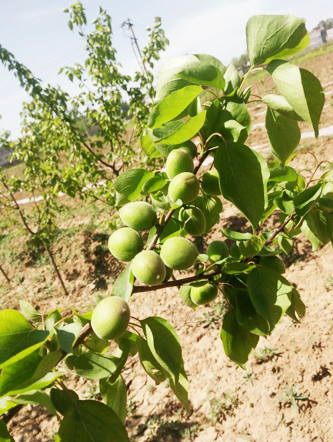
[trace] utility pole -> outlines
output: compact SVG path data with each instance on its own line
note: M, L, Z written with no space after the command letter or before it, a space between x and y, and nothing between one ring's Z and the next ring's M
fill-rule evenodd
M127 21L123 22L122 26L121 27L130 31L132 35L131 39L132 47L134 42L135 45L137 50L137 51L141 60L143 70L146 76L147 76L147 72L146 68L140 48L138 44L138 41L136 37L133 29L133 25L128 17ZM136 56L136 53L134 47L133 48ZM139 60L138 61L141 67Z

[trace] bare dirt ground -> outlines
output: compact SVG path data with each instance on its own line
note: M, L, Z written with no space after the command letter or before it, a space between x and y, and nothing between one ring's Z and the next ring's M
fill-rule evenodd
M136 356L128 360L124 374L129 393L127 426L131 441L144 442L185 441L208 442L219 441L242 442L301 442L320 441L329 442L333 440L333 253L331 244L314 253L305 239L301 237L293 254L287 260L286 278L295 283L307 307L307 314L299 325L285 317L271 337L260 341L258 350L251 356L246 373L238 368L225 356L219 334L219 329L224 308L223 298L209 307L202 307L195 313L183 304L176 289L132 295L131 314L142 319L148 316L162 316L171 322L178 332L183 349L184 364L190 381L189 397L194 412L190 416L183 410L165 383L158 386L144 374ZM44 253L34 255L25 245L26 238L7 231L1 237L1 260L12 281L11 286L1 281L0 300L2 308L18 308L18 299L27 300L44 312L59 306L69 309L72 304L83 313L95 305L97 297L107 295L121 267L111 256L106 247L109 231L102 227L102 223L110 218L110 214L97 204L89 213L74 207L69 215L61 221L62 232L53 247L70 292L69 298L63 295ZM16 442L52 442L58 424L55 419L38 406L28 406L11 420L10 430ZM308 175L315 164L309 150L320 159L333 160L333 138L323 137L317 141L313 138L302 141L299 148L300 153L290 164ZM203 251L212 239L221 238L220 228L225 225L246 229L246 225L229 203L224 202L224 210L219 224L204 238ZM333 52L305 62L302 66L314 72L324 84L333 81ZM66 373L69 384L78 391L82 398L97 398L98 390L94 383L81 381L72 373ZM321 127L333 125L333 107L329 105L332 97L326 95L326 105ZM266 144L263 127L254 129L248 145ZM267 76L256 86L258 95L273 92ZM263 115L253 119L254 124L264 121ZM265 110L252 108L251 115ZM263 156L270 157L270 151L264 151ZM309 131L305 124L301 131Z

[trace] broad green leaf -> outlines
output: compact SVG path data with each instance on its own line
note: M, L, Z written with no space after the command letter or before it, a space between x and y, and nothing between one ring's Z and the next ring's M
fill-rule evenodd
M249 294L247 290L234 290L236 301L236 318L239 324L247 330L253 334L266 337L269 332L269 325L266 319L265 319L257 313L251 301Z
M149 317L140 322L147 341L147 343L151 352L166 374L176 382L177 382L182 365L182 357L181 348L178 336L171 325L165 319L158 317Z
M223 272L230 275L235 274L244 273L248 272L254 268L255 268L255 264L249 264L241 262L235 261L231 261L231 260L226 262L223 266Z
M251 118L246 106L243 102L240 102L234 99L229 99L227 102L226 109L227 113L225 115L225 121L227 121L233 119L237 121L241 126L245 127L248 134L250 133L251 127Z
M275 271L268 268L260 267L256 267L249 275L247 280L248 284L249 292L252 303L257 312L269 322L271 333L284 314L291 304L291 294L293 287L288 281Z
M179 144L172 145L170 144L158 144L156 147L160 153L161 152L163 156L167 157L172 150L182 148L182 147L186 147L194 153L197 149L196 145L191 141L189 140Z
M191 289L192 287L189 285L182 285L179 289L179 293L180 297L185 304L193 310L197 310L198 306L199 305L194 304L192 300L190 295Z
M330 241L330 239L327 233L327 220L324 214L313 210L306 215L302 224L301 229L302 232L310 242L312 246L312 250L315 251Z
M115 382L120 375L123 368L128 358L131 348L131 344L129 339L118 338L117 341L118 345L116 363L117 366L115 372L110 376L109 380L111 383Z
M1 418L0 421L0 442L14 442L14 440L10 435L7 429L7 427L5 423Z
M200 62L204 64L208 64L214 66L224 75L226 71L226 67L224 66L222 62L213 56L208 54L195 54L195 56Z
M293 182L297 181L298 177L298 174L294 168L287 166L283 166L285 167L279 167L271 169L270 168L270 173L269 182L275 182L279 183L284 182Z
M244 369L246 368L246 363L251 352L256 346L260 337L248 331L238 323L234 310L231 310L224 315L223 323L220 335L223 345L225 353L230 359Z
M187 81L190 83L199 85L218 89L223 90L225 85L225 81L223 75L219 69L212 65L203 63L201 61L197 61L190 64L183 68L181 71L177 73L177 77Z
M283 251L287 256L292 250L293 246L293 240L283 233L280 233L278 236L278 242L279 246Z
M15 310L8 309L0 312L0 368L3 368L22 359L40 347L49 337L49 331L36 330L30 325L22 314Z
M76 401L65 415L62 421L57 435L55 441L58 442L130 442L126 430L118 416L111 408L104 404L96 401L89 400L87 401Z
M188 382L186 374L183 367L182 367L180 372L179 375L177 382L175 382L173 378L168 378L167 380L170 387L185 409L189 412L190 412L190 406L188 398L189 383Z
M127 388L122 376L119 376L114 383L110 383L108 379L100 379L99 385L100 393L105 404L111 408L118 416L122 423L125 423L126 416L127 412L126 408L127 400Z
M267 201L267 182L269 178L269 171L266 162L261 156L245 145L227 142L227 143L221 143L215 154L215 166L219 173L220 177L220 186L223 196L234 204L249 220L255 229L265 209Z
M156 93L156 100L159 101L174 91L182 88L189 85L189 82L177 77L178 72L179 72L184 68L191 63L199 61L197 57L193 55L186 55L173 58L162 65L158 73L157 80Z
M20 299L19 303L24 316L29 320L33 322L41 322L42 320L41 318L42 316L31 304L25 301L21 300Z
M134 280L134 276L131 270L131 263L129 263L116 280L112 288L112 295L121 297L122 298L127 302L128 302L131 296L133 289Z
M226 82L224 91L226 95L228 95L232 93L235 89L239 88L241 81L240 76L237 69L233 63L231 63L228 67L224 75L225 82Z
M244 143L246 140L248 136L248 132L246 128L240 124L235 120L229 120L224 123L224 124L220 129L221 134L223 135L226 140L240 143Z
M262 100L263 103L267 104L268 107L277 112L283 115L288 118L298 121L300 121L303 119L298 115L296 113L288 102L285 97L281 95L270 94L263 97Z
M244 233L231 230L224 228L222 228L221 231L223 235L229 239L236 241L245 241L250 240L253 236L253 234L249 233Z
M299 68L293 64L282 60L275 60L270 62L267 68L278 88L297 114L305 121L313 127L316 137L318 137L319 130L318 128L320 117L325 101L325 96L321 85L318 79L310 72L304 69Z
M67 324L61 323L61 325L55 329L56 331L60 347L67 353L71 352L77 338L79 337L82 327L81 323L78 321L74 321L73 323Z
M269 108L268 108L266 116L266 127L267 133L272 150L275 156L284 164L290 159L291 155L298 145L301 138L301 133L297 121L291 119Z
M146 340L139 338L138 341L139 356L141 364L144 369L149 376L154 380L157 385L162 382L167 378L161 366L157 361L150 350Z
M148 180L144 185L142 191L143 194L148 194L154 192L156 192L162 189L166 186L169 181L167 175L164 173L156 173L154 177Z
M47 330L53 330L53 328L54 324L62 319L62 317L58 309L56 309L48 314L45 322L45 326Z
M62 356L60 352L54 352L48 353L43 359L37 352L33 352L14 364L9 365L3 369L0 379L0 397L6 394L12 396L28 391L40 389L44 388L53 382L58 377L62 375L62 373L56 372L50 372Z
M283 213L287 215L291 215L293 213L294 209L294 203L292 198L285 192L283 192L281 197L276 198L274 201L278 207Z
M154 158L158 158L162 156L160 151L156 149L156 148L152 142L151 138L149 134L150 133L147 133L141 136L141 146L144 153L149 157L153 159Z
M44 407L53 414L56 415L56 411L52 403L49 395L42 391L36 391L34 392L21 394L13 399L14 402L19 405L34 404L38 404L43 406Z
M114 356L89 352L78 355L71 355L66 358L66 364L70 369L74 369L78 375L91 380L97 380L108 377L115 373L119 359Z
M300 216L305 216L312 208L320 197L322 192L322 183L317 183L317 184L306 189L301 192L295 196L293 200L295 208L296 213Z
M271 59L290 56L306 48L308 44L306 37L307 33L305 26L305 20L289 15L257 15L251 17L247 23L246 30L248 55L252 66L260 65Z
M1 416L6 412L12 408L16 407L17 405L14 401L13 403L13 399L7 396L5 397L0 398L0 416Z
M170 122L161 128L153 130L153 134L156 139L155 144L179 144L188 141L196 135L203 125L205 120L206 111L202 111L201 113L194 117L189 118L188 120L182 123L180 122Z
M79 399L77 393L72 390L67 389L65 390L61 390L54 388L52 388L50 392L50 396L52 403L55 408L60 414L64 415L70 411L74 403L78 401Z
M119 194L124 196L130 201L136 201L140 196L141 191L146 181L154 176L154 173L148 171L144 169L132 169L126 171L119 176L116 180L114 184L115 189Z
M90 349L94 352L97 353L104 353L108 350L110 346L110 342L109 341L105 339L100 339L93 331L88 337L85 342L89 348Z
M182 111L188 107L191 103L203 90L200 86L195 86L191 85L175 91L157 103L154 107L149 117L148 126L153 129L159 127L177 117Z
M306 308L302 300L301 300L299 292L294 287L293 289L291 299L291 304L289 308L287 309L286 314L294 320L298 322L298 321L304 317L306 310Z
M256 255L259 254L262 249L263 245L262 241L261 240L258 236L253 236L250 240L246 241L240 241L238 245L241 252L244 257L251 257Z

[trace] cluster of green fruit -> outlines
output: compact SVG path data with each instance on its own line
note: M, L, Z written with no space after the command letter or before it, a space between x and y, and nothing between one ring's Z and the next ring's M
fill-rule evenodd
M131 263L131 270L137 280L146 285L157 285L166 281L171 277L174 270L186 270L192 267L196 261L199 253L195 245L183 236L171 237L165 240L159 254L152 250L143 250L144 244L142 237L139 232L151 229L157 222L156 212L151 204L141 201L127 203L119 211L120 218L126 227L120 228L111 235L108 242L109 250L118 260ZM199 195L200 189L200 183L194 172L194 166L193 159L189 150L185 148L178 148L169 153L166 163L166 172L170 180L168 184L168 197L172 203L180 203L181 207L173 213L183 224L185 233L195 236L207 233L210 229L219 219L218 213L222 211L222 202L216 197L221 194L219 186L217 170L213 170L205 173L202 178L201 187L203 195ZM100 338L109 339L114 339L120 336L128 326L130 315L127 303L120 298L113 296L100 302L94 311L92 318L92 328ZM191 300L198 305L207 304L217 297L218 291L217 287L211 283L203 280L197 282L191 289ZM207 252L211 263L219 261L228 255L228 247L221 241L214 241L209 247ZM210 205L216 206L215 216L211 216L205 209L205 201L209 197Z

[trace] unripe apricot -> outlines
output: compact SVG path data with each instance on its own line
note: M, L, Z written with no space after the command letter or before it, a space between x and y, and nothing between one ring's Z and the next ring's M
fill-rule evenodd
M221 195L221 192L219 184L219 175L217 170L213 168L213 170L207 172L203 175L202 180L202 189L205 194L212 196L216 196Z
M206 226L206 219L202 211L196 207L192 206L187 208L181 208L179 215L179 220L185 223L184 228L187 233L195 236L200 235L205 232Z
M180 199L184 204L189 203L193 201L197 196L199 192L200 188L198 179L196 177L193 173L183 172L173 178L170 183L168 193L170 199L174 202Z
M156 220L156 213L151 205L146 202L138 201L129 203L124 206L119 210L119 214L122 221L129 227L137 231L148 230L153 226Z
M135 277L141 282L147 285L155 285L159 284L163 282L166 276L166 268L163 261L158 254L153 251L146 250L138 254L134 259L132 263L132 271Z
M163 245L161 251L161 257L166 266L176 270L185 270L192 267L198 255L199 254L195 245L190 241L185 238L181 237L172 237L167 239Z
M229 251L228 247L225 242L221 241L213 241L209 246L207 250L207 254L211 263L214 263L221 260L225 258L229 255Z
M93 312L91 320L91 326L96 335L101 339L111 340L119 338L126 330L128 326L130 318L130 312L129 307L125 300L117 296L113 296L102 299L96 307Z
M197 305L204 305L212 301L217 297L218 291L217 287L214 285L210 283L202 282L202 284L195 286L194 285L191 289L190 296L193 302Z
M116 230L109 238L108 243L109 249L112 255L118 259L126 262L131 261L142 249L144 244L142 239L140 235L137 231L127 227Z
M270 268L270 269L274 270L279 273L282 274L285 272L285 267L283 262L279 257L275 256L270 256L272 257L262 257L260 261L260 265L266 268Z
M172 179L177 175L184 172L193 172L194 166L192 158L190 154L186 150L182 149L176 149L171 151L167 158L166 165L166 172L169 178Z

